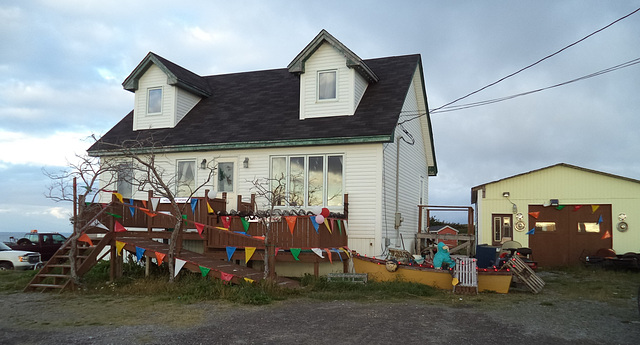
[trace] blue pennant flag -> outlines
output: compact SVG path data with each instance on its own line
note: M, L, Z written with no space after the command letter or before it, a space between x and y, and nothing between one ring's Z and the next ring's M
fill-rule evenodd
M191 205L192 211L195 215L195 211L198 201L198 199L192 198L191 201Z
M527 232L525 233L528 235L533 235L535 232L535 227L533 228Z
M335 248L331 248L332 251L338 254L338 255L340 259L342 263L343 262L343 258L342 260L341 254L339 250Z
M145 251L145 249L136 246L136 253L137 261L139 262L142 258Z
M316 217L312 215L311 217L310 215L310 219L314 228L315 228L316 233L319 233L319 225L316 221L315 218Z
M134 217L135 211L135 207L131 206L129 207L130 211L131 214L133 218ZM132 206L134 202L134 200L133 199L129 199L129 202Z
M226 247L227 254L228 258L228 262L229 260L230 262L233 255L236 250L236 247Z
M598 220L597 224L601 224L603 222L603 218L601 214Z

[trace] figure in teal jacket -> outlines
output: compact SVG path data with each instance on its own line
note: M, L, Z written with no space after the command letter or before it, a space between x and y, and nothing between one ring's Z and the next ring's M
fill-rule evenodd
M442 242L438 242L438 250L434 257L433 262L434 268L441 269L445 264L449 268L455 267L455 260L451 259L449 251L449 247Z

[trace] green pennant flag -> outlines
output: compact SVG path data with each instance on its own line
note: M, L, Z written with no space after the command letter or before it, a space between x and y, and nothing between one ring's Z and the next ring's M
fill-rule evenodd
M564 205L560 205L556 207L557 210L561 210L566 206Z
M184 224L187 225L187 215L182 215L182 219L184 220Z
M301 248L290 248L290 250L293 256L296 261L299 261L299 259L298 257L301 251Z
M339 230L339 233L342 234L342 221L340 220L335 221L337 222Z
M212 269L201 266L199 266L199 268L201 272L203 277L206 277L210 271Z
M245 218L247 217L242 217L240 218L243 225L243 227L246 233L248 231L249 227L249 221Z
M119 218L118 219L122 218L122 216L115 214L107 212L104 212L107 214L115 218Z

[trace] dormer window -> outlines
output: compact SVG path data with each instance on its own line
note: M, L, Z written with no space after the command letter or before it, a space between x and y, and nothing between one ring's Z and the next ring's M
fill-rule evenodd
M162 88L152 88L148 90L148 95L147 114L158 114L162 112Z
M337 100L337 73L336 69L331 71L318 71L318 100L322 101L325 100Z

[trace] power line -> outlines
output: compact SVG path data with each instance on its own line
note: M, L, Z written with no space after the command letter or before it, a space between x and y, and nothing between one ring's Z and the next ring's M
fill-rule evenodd
M599 29L575 42L545 57L502 78L481 88L466 95L458 98L452 101L432 110L432 111L436 111L458 102L459 101L469 97L488 88L501 82L508 78L509 78L546 60L581 42L594 35L604 30L618 22L640 11L640 7L632 12Z

